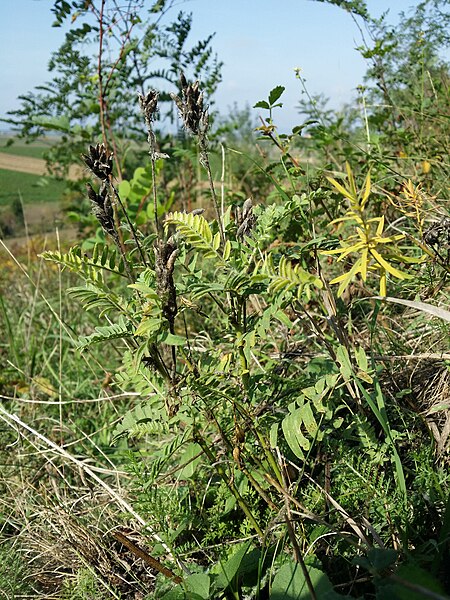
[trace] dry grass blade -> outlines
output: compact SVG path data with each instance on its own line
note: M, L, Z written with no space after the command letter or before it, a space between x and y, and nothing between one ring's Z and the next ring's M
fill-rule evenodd
M152 537L162 545L167 553L167 556L174 562L176 562L174 557L170 549L160 537L157 533L153 531L149 525L120 494L104 481L88 466L82 461L76 458L30 426L22 421L19 417L6 411L1 405L0 407L0 417L4 422L10 426L14 424L28 431L36 438L48 448L51 448L56 454L64 458L80 469L106 491L111 498L124 510L151 533Z
M417 301L404 300L399 298L379 296L375 296L371 298L381 300L385 302L389 302L399 304L418 310L422 312L439 318L448 322L450 322L450 311L435 306L428 303Z

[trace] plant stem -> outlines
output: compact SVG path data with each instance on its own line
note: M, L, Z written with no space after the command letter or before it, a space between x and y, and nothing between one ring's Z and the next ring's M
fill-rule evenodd
M223 227L222 218L212 176L205 135L199 135L199 145L200 149L201 157L200 161L204 166L207 172L210 189L215 209L222 244L224 245L226 241L225 237L225 233Z
M115 186L111 183L111 187L113 191L114 195L118 202L122 210L128 224L137 248L139 252L144 266L147 266L147 264L145 256L141 246L137 238L136 230L135 229L128 216L128 213L121 200L118 192Z
M228 476L222 464L217 462L216 458L208 447L205 440L198 436L197 435L195 440L200 446L208 458L211 465L213 465L219 475L225 483L235 498L237 502L257 534L261 541L264 539L264 534L251 511L248 505Z

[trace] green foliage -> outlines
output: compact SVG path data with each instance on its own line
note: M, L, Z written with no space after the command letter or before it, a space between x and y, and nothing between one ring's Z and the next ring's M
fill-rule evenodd
M67 253L62 253L58 251L51 251L45 252L41 255L44 260L49 260L82 276L86 281L96 285L101 286L103 282L103 271L114 273L123 276L125 267L123 261L119 258L118 260L116 250L105 244L95 244L92 253L92 257L82 253L81 247L77 246L72 247Z
M94 440L87 460L97 460L100 482L120 480L120 506L123 511L125 496L132 505L104 535L126 521L148 555L159 560L153 597L202 599L217 598L398 598L448 593L449 514L448 437L448 310L448 221L442 217L429 229L427 218L447 211L443 164L437 169L427 153L437 151L436 139L428 146L423 138L415 166L409 152L420 147L411 138L407 158L399 155L407 137L390 121L377 120L384 108L367 106L362 121L350 112L344 120L321 112L320 106L288 137L278 132L273 118L285 88L277 85L258 106L270 113L260 129L260 143L274 145L265 163L249 157L256 182L265 181L257 197L249 199L239 186L218 202L206 142L208 122L199 86L182 77L177 105L196 136L198 151L184 146L176 153L184 169L197 156L207 171L212 203L196 211L164 186L169 168L154 147L153 114L146 110L154 95L143 99L151 159L116 187L111 175L112 157L105 146L91 146L86 163L100 181L99 191L89 188L89 198L102 229L96 241L67 251L47 251L42 255L49 264L80 278L85 284L70 288L66 300L87 311L89 319L76 327L84 357L116 356L104 387L125 400L107 411L106 397L99 431L88 415L80 415L78 435L62 447L74 445L79 457L86 453L85 437ZM11 301L0 305L16 370L32 374L28 393L53 399L61 413L62 383L44 370L39 374L24 353L22 337L15 339L12 315L17 309ZM387 36L366 54L369 59L389 63L385 76L402 69ZM360 16L375 33L376 25L361 2L332 2ZM95 581L87 578L78 593L102 594ZM412 102L405 89L392 87L392 97ZM60 4L59 18L64 19L74 7ZM182 22L171 31L179 39L187 28ZM311 165L304 165L304 153L311 151ZM139 522L149 539L134 529Z
M142 90L156 79L161 86L164 81L170 91L177 83L180 69L190 70L194 77L201 77L210 97L220 80L221 64L211 50L212 35L189 46L189 38L192 26L192 15L180 11L171 24L161 24L161 18L174 5L174 1L164 2L156 1L144 11L141 0L134 0L121 10L118 19L115 2L62 2L55 0L53 10L56 18L55 26L60 26L71 18L71 26L66 34L64 43L51 57L49 69L53 76L51 81L20 97L22 104L21 108L10 112L7 121L28 141L49 132L58 132L60 136L44 155L52 170L60 174L65 173L71 164L79 162L79 157L89 142L103 135L103 141L115 149L115 159L119 169L123 169L129 144L124 139L144 140L138 107L130 107L129 89ZM168 90L162 93L162 100L170 100ZM96 100L101 97L100 107Z
M88 336L79 337L78 349L83 349L95 343L102 343L114 339L122 339L132 334L127 324L123 318L119 322L108 326L100 327L96 327L94 333Z
M291 600L300 600L310 598L310 592L305 577L298 563L290 562L284 564L277 572L274 579L270 596L270 600L282 600L283 598ZM347 597L335 592L327 576L320 570L310 567L308 573L314 590L318 598L326 600L332 600Z
M222 258L218 252L220 244L220 235L218 231L214 236L210 227L205 218L201 215L175 212L168 215L165 222L166 226L175 225L178 231L193 248L199 251L206 258L213 258L226 260L230 251L230 244L227 245L223 252Z
M413 277L397 269L392 263L387 260L393 258L396 262L413 263L418 263L422 262L422 257L410 258L402 255L397 249L397 242L404 239L405 235L401 234L390 236L383 235L385 220L384 216L367 218L366 213L366 206L371 193L371 184L370 173L366 178L363 193L358 193L356 189L353 174L347 162L348 188L345 188L333 178L329 178L330 183L343 195L349 200L350 207L345 216L334 220L329 225L346 222L353 222L358 234L350 236L345 240L341 240L341 248L325 252L329 255L337 254L339 262L353 253L361 254L348 272L333 279L330 283L340 283L337 295L341 296L354 277L359 274L365 283L369 271L379 272L380 282L380 296L387 296L386 286L387 273L399 279L405 279Z
M26 204L46 202L56 202L61 200L64 190L64 185L62 182L40 177L35 175L0 169L0 176L2 183L0 190L0 205L8 205L15 199L17 199L20 194Z
M27 580L27 569L19 550L10 543L2 543L0 553L0 589L6 598L16 598L23 594L26 594L32 591ZM4 515L1 517L3 522Z
M108 593L98 580L93 572L86 568L79 571L78 572L73 580L68 579L64 580L61 600L88 600L94 597L100 600L106 599Z

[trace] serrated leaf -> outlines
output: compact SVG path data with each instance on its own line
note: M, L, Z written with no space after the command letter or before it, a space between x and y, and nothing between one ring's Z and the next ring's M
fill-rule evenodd
M270 109L270 106L267 101L258 101L253 107L253 108L257 108Z
M272 105L279 99L285 90L285 86L275 86L277 87L273 88L269 94L269 104Z

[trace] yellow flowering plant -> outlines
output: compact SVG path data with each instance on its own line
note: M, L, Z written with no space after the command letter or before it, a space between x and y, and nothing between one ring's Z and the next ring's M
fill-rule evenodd
M369 217L366 212L372 189L370 172L366 177L362 190L358 191L350 165L346 162L347 183L346 187L331 177L327 178L333 187L349 201L349 207L345 215L332 221L329 225L348 223L353 225L355 233L340 241L340 247L330 251L323 251L324 255L337 256L337 261L342 261L351 255L358 255L355 261L349 270L331 280L331 284L339 284L337 295L341 296L354 277L359 273L364 282L370 273L379 274L379 293L382 297L387 295L387 273L400 280L410 279L412 276L401 271L392 264L392 259L396 262L411 263L421 262L423 257L413 258L402 255L398 250L397 243L405 238L405 234L396 234L388 236L384 234L385 224L385 216Z

